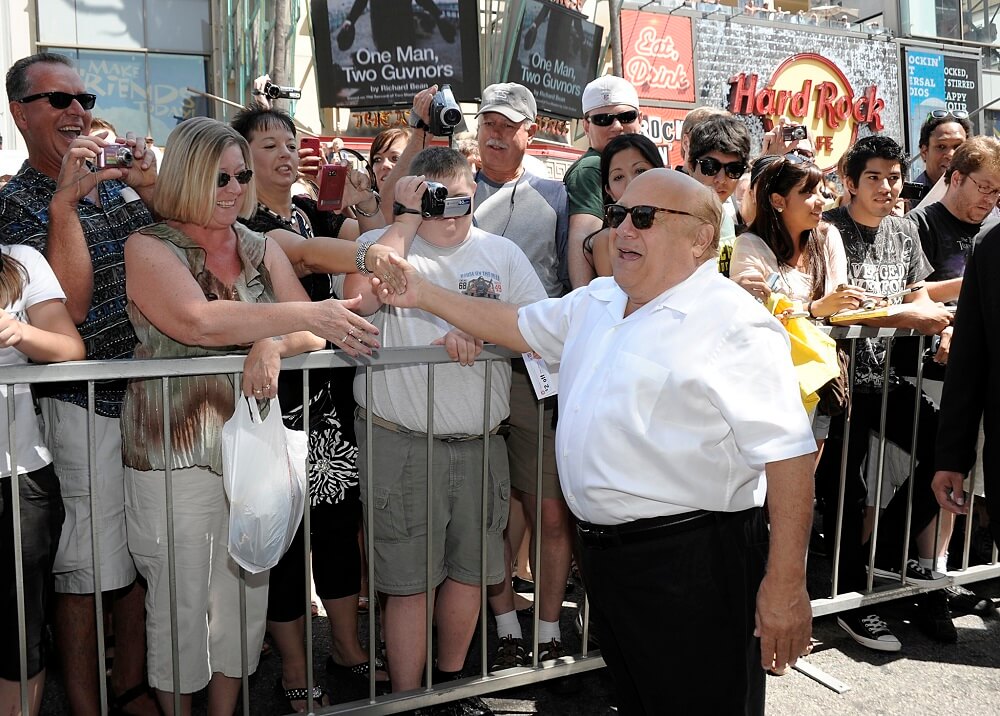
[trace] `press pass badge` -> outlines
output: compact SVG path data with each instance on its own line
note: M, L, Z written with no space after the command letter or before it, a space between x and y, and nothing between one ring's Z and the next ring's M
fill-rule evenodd
M522 355L537 398L540 400L558 393L558 371L551 371L544 360L530 351Z

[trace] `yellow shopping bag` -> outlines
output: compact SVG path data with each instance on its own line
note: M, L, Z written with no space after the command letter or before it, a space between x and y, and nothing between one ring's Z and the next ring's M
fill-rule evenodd
M840 376L840 369L835 341L806 318L791 318L781 320L789 335L791 343L791 358L797 374L802 402L807 411L811 412L819 401L818 390L827 383ZM797 310L802 306L782 294L772 292L765 306L778 318L788 309Z

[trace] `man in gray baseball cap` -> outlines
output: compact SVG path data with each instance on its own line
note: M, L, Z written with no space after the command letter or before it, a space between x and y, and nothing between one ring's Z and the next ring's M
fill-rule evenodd
M536 130L536 102L530 90L520 84L504 83L488 86L483 92L477 131L482 168L477 172L474 219L480 229L509 238L524 251L539 277L549 297L559 297L569 290L566 252L568 237L568 198L562 182L537 176L523 168L527 147ZM561 492L555 461L553 418L555 397L544 399L546 417L544 421L541 512L543 529L540 538L541 559L537 607L539 612L538 647L540 661L564 656L559 621L571 560L572 533L569 513ZM511 479L511 512L523 511L529 524L535 524L538 427L538 402L522 360L513 360L509 430L507 445ZM504 582L489 588L490 604L496 618L499 648L491 664L493 671L526 665L532 642L523 637L515 608L508 560ZM524 534L523 529L504 532L510 549L516 553ZM511 525L523 525L525 520L514 520Z

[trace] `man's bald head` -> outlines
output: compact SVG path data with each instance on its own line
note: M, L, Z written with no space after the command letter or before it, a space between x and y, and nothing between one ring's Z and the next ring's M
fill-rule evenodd
M614 277L620 288L628 295L630 310L634 310L690 277L701 265L717 256L722 207L714 193L694 179L676 171L665 169L651 169L632 181L618 203L630 211L612 232ZM638 219L630 213L636 207L655 207L650 224L649 210L641 210Z
M656 206L686 211L693 216L688 220L692 225L705 224L713 228L713 236L709 249L710 256L706 256L704 260L716 256L718 251L723 208L716 195L711 189L685 173L665 168L659 168L645 171L628 185L640 180L650 184L654 191L659 192L664 201ZM627 189L621 200L624 204L629 193ZM641 183L637 189L641 189L646 185Z

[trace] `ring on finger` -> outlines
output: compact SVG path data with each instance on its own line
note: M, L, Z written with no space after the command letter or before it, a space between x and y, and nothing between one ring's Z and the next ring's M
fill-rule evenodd
M345 343L349 340L348 339L353 337L353 335L349 333L345 335L343 339L342 339L341 343Z
M270 390L271 386L270 384L265 384L262 388L263 392L264 391Z

